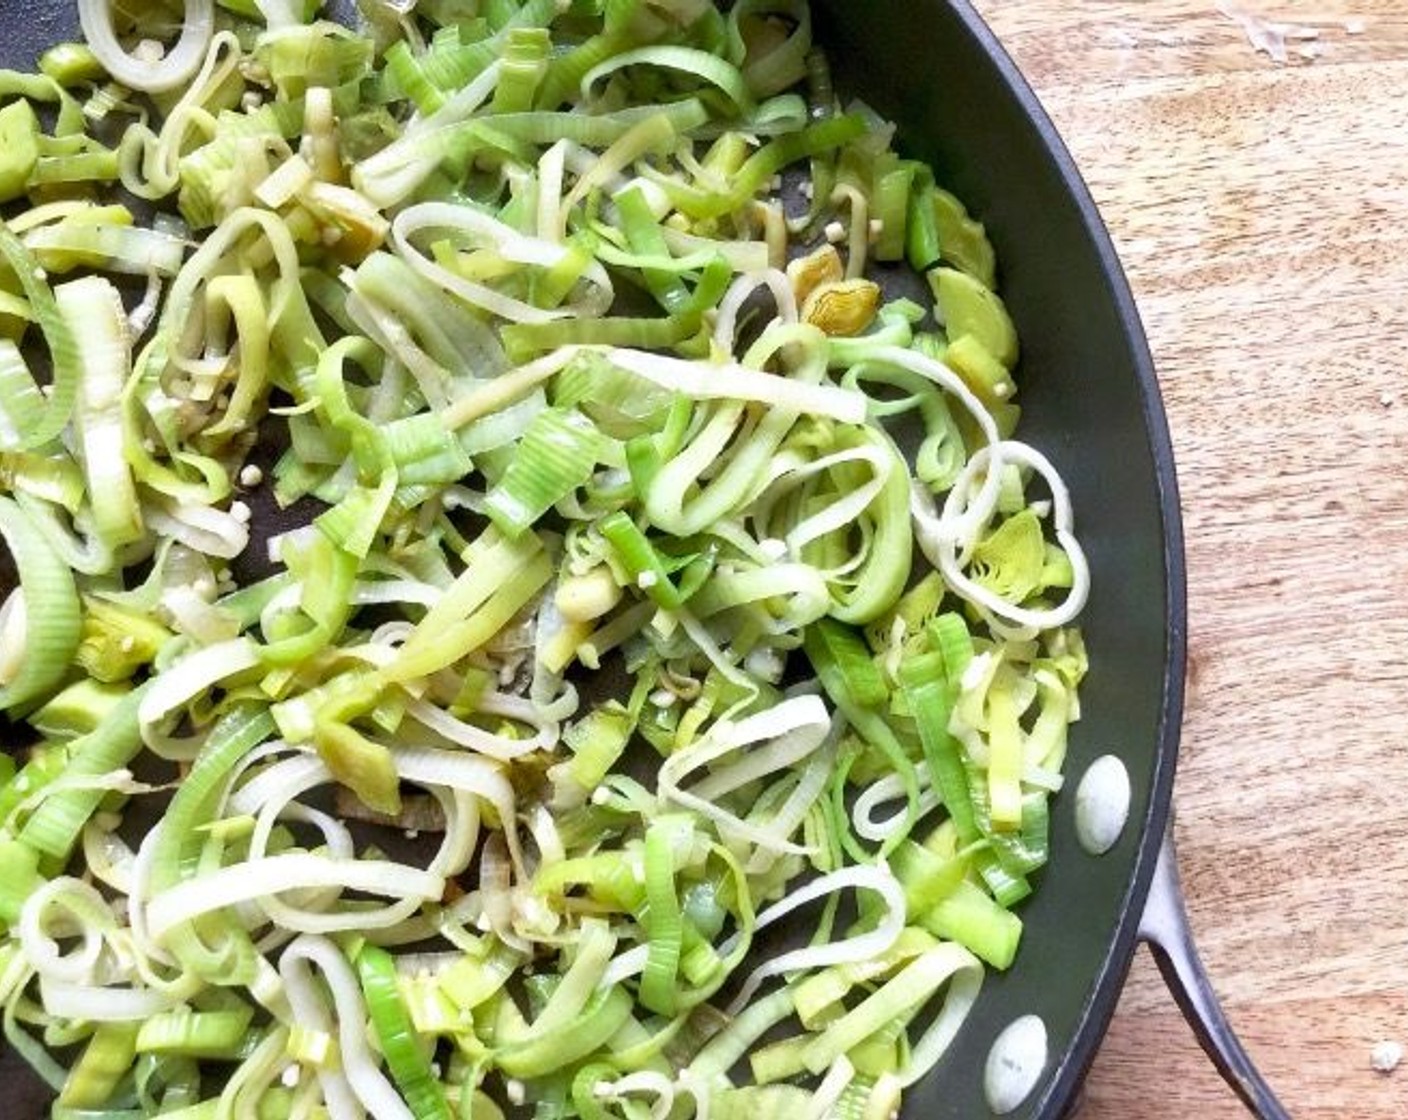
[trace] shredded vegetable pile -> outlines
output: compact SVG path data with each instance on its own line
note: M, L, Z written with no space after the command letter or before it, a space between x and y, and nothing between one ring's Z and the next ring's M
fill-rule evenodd
M891 124L834 91L803 0L364 0L350 26L299 0L80 1L85 42L54 45L32 73L0 72L0 527L11 564L0 622L0 704L15 750L0 760L0 990L5 1038L56 1091L55 1118L486 1118L889 1117L945 1052L977 997L985 969L1010 966L1023 926L1014 910L1048 855L1048 819L1087 662L1075 619L1089 588L1065 486L1042 453L1014 439L1017 344L984 230L924 164L896 153ZM910 299L876 283L878 272L911 277Z

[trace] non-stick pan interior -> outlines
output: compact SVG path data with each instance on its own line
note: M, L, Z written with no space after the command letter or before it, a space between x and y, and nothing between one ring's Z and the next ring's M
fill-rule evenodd
M889 3L815 0L819 41L828 47L839 90L861 97L899 125L902 148L933 163L940 179L986 223L999 258L1001 291L1017 323L1024 351L1018 375L1023 416L1019 435L1049 455L1071 488L1079 537L1091 561L1094 591L1082 622L1092 663L1067 761L1068 790L1054 804L1052 860L1021 912L1027 928L1012 971L990 979L975 1013L938 1072L906 1096L906 1115L925 1118L986 1116L981 1071L992 1038L1019 1014L1037 1013L1048 1026L1051 1057L1044 1088L1013 1116L1058 1116L1072 1096L1109 1019L1131 956L1138 913L1167 814L1180 714L1183 661L1183 572L1172 459L1151 363L1126 284L1095 209L1051 124L1001 48L963 0L911 0ZM1074 785L1089 762L1110 751L1125 759L1136 794L1129 827L1115 849L1097 860L1081 852L1073 833Z
M1046 118L1009 62L966 4L927 0L884 3L814 0L820 42L828 49L841 91L861 97L899 123L904 148L934 163L941 180L987 223L1001 263L1002 291L1015 317L1025 352L1019 372L1024 417L1021 435L1051 457L1071 486L1080 538L1090 558L1095 586L1083 621L1092 662L1066 768L1073 785L1091 759L1113 750L1127 761L1135 793L1130 826L1114 850L1097 860L1083 854L1074 840L1072 792L1055 800L1053 859L1021 912L1027 929L1017 963L1007 975L990 977L977 1010L938 1071L906 1095L907 1117L985 1117L981 1071L991 1040L1011 1019L1031 1011L1042 1016L1050 1032L1051 1058L1043 1086L1014 1116L1058 1116L1073 1094L1109 1017L1132 952L1135 923L1168 809L1181 697L1183 638L1182 567L1172 460L1148 354L1118 265L1087 194ZM72 0L0 1L0 65L30 69L40 49L76 31ZM8 1048L0 1058L1 1116L33 1120L47 1113L47 1096Z

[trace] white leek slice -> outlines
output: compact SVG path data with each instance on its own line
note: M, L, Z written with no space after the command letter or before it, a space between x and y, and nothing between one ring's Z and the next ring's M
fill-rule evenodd
M185 0L185 16L178 42L158 60L142 59L124 49L118 41L114 30L110 0L78 0L79 18L85 38L98 60L113 78L132 89L153 93L169 90L187 81L200 66L214 31L214 0Z

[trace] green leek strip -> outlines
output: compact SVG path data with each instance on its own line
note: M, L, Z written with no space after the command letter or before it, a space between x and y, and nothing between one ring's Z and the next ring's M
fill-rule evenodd
M340 503L317 518L316 523L338 549L361 560L369 553L387 515L399 481L394 454L381 429L355 411L349 402L343 379L344 358L351 356L364 365L374 365L377 353L367 339L349 335L327 349L319 360L315 376L321 406L335 428L348 434L355 458L365 471L376 470L378 477L376 487L357 485Z
M901 664L900 680L908 708L915 721L931 780L958 831L960 844L966 846L980 839L966 771L959 744L948 732L948 721L952 709L954 688L946 679L932 675L942 671L942 661L930 656Z
M662 1015L673 1016L677 1009L677 975L680 958L683 928L674 875L674 848L682 823L679 818L663 817L652 822L646 832L644 847L644 862L647 909L643 919L649 947L648 958L639 989L639 999L645 1007Z
M980 855L991 855L1000 868L991 868L991 861L980 860L977 867L993 893L1006 903L997 889L1000 883L1008 891L1017 889L1009 880L1020 880L1046 863L1049 853L1049 813L1046 794L1040 790L1022 795L1022 818L1020 830L999 830L992 824L987 792L989 783L984 768L968 760L965 765L971 800L979 832L986 838L991 851Z
M389 317L384 323L385 329L399 332L380 341L388 355L405 363L427 403L439 407L447 397L449 370L471 362L481 376L489 377L501 371L506 363L492 331L436 285L428 281L399 258L380 251L367 257L358 269L351 285L355 297L365 304L376 307ZM446 418L448 428L460 426Z
M396 660L383 671L389 681L403 681L426 675L452 664L490 640L507 622L549 582L553 574L553 564L536 536L526 532L522 537L488 549L481 561L470 563L457 585L430 611L402 647ZM463 613L452 613L463 603Z
M11 928L15 925L25 902L46 880L38 871L39 856L31 847L14 840L0 839L0 921Z
M750 154L751 146L746 135L739 131L729 131L720 136L711 146L699 165L707 177L713 181L726 181L736 175Z
M59 107L52 135L59 137L83 133L85 124L82 106L52 76L41 74L28 74L13 70L2 70L0 74L0 100L14 97L43 102L57 102Z
M396 495L398 478L388 462L376 486L356 486L336 505L318 516L314 521L322 531L341 550L359 559L365 558L371 550Z
M603 442L594 425L575 409L548 408L538 414L523 435L506 472L485 498L486 513L502 532L512 539L524 534L553 506L585 482L591 475L603 450Z
M140 702L154 683L148 682L124 695L114 706L108 719L92 732L74 741L69 748L69 763L65 771L67 777L97 777L126 766L142 749L138 715ZM101 789L65 789L46 798L30 817L17 837L24 843L47 855L65 859L71 854L84 825L96 810L104 795Z
M380 429L390 456L395 465L398 485L443 485L457 482L472 470L473 464L469 454L437 413L425 412L393 421Z
M465 953L453 964L439 974L437 984L441 991L462 1011L471 1011L496 995L514 974L524 961L522 955L493 938L488 942L474 942L474 951Z
M207 314L222 306L228 309L233 321L238 342L239 373L222 417L214 424L205 428L202 434L208 440L245 432L255 421L255 408L266 389L269 375L270 339L268 312L261 290L252 276L222 276L211 279L206 288Z
M938 226L935 214L935 186L932 172L921 163L917 169L908 200L908 212L906 216L905 257L911 268L922 274L940 262L941 250Z
M68 423L79 388L80 360L76 339L59 309L37 261L6 223L0 222L0 255L18 280L48 346L52 365L52 378L46 407L40 421L21 435L21 447L28 450L42 447L58 436Z
M993 901L1000 907L1010 908L1031 894L1032 889L1030 881L1023 875L1010 872L994 850L980 850L974 853L972 861Z
M892 607L903 591L911 570L913 543L912 523L909 511L910 491L909 471L894 444L882 436L878 440L885 448L890 461L890 468L879 493L866 509L874 524L874 536L861 567L847 576L852 586L832 594L836 600L831 613L840 620L858 625L870 622ZM843 440L841 446L853 445Z
M745 357L746 362L760 365L789 342L803 354L798 367L786 380L770 374L755 374L752 366L720 369L714 383L693 364L669 358L650 363L631 351L617 351L611 356L616 362L654 380L674 385L676 376L688 368L700 380L677 387L695 398L721 397L703 424L694 426L683 448L660 447L662 463L643 492L645 512L654 525L678 537L707 531L756 498L768 482L771 461L785 437L796 426L799 412L810 407L798 399L809 391L829 396L835 387L814 384L824 374L823 335L815 327L800 325L770 329ZM775 404L755 423L749 424L747 399L766 399ZM722 391L725 377L738 374L737 391L727 395ZM748 424L748 439L735 440L740 427Z
M68 686L28 717L29 725L50 740L67 741L92 731L109 717L115 705L128 690L127 683L104 684L92 679L82 679ZM4 818L13 806L6 807L4 795L0 793L0 821ZM31 753L31 762L43 755Z
M272 600L292 583L290 575L285 571L245 586L217 600L217 607L224 614L234 620L239 630L243 631L253 624Z
M806 1073L804 1052L811 1040L811 1036L803 1034L771 1042L753 1051L749 1056L749 1063L754 1082L760 1085L767 1085Z
M706 1085L716 1083L743 1057L766 1032L794 1013L794 993L791 987L783 987L750 1003L717 1035L708 1042L693 1059L684 1072L688 1079Z
M632 250L638 254L670 257L670 250L641 189L636 185L616 195L614 199L621 218L621 228ZM648 287L663 309L669 314L678 314L689 302L689 293L678 277L666 272L644 268L643 273ZM627 342L615 345L639 345Z
M684 353L686 342L698 335L704 320L704 313L715 306L729 283L731 271L726 259L716 255L705 268L693 293L689 293L679 311L665 317L641 318L622 316L564 319L543 323L516 323L505 326L501 332L505 348L512 361L523 361L539 352L570 346L602 346L660 350L673 347Z
M534 97L547 69L551 46L551 39L547 29L538 27L517 27L509 30L505 37L499 81L492 102L493 111L498 114L526 111L532 107Z
M906 798L906 805L900 826L891 831L882 843L880 854L885 858L907 837L917 818L919 793L918 780L914 766L882 714L862 706L852 691L850 682L818 624L814 623L806 628L803 648L825 691L856 732L881 752L901 782ZM843 841L849 839L849 832L843 834Z
M133 476L125 456L120 398L131 367L129 334L121 296L109 280L97 277L87 277L60 285L53 291L57 306L78 345L81 377L74 417L92 508L95 533L107 548L114 549L143 538L144 528Z
M777 138L749 158L734 176L732 185L725 191L708 191L697 187L683 186L672 180L657 180L681 211L693 219L716 218L738 209L784 168L797 161L839 148L863 135L867 130L866 122L859 115L847 114L813 123L801 131Z
M343 721L351 719L375 702L375 693L345 698L351 712L340 711L337 701L319 711L316 717L312 737L315 748L336 780L353 791L366 806L374 811L393 817L401 811L400 778L389 750L385 745L369 739Z
M814 1093L792 1085L755 1085L751 1086L722 1088L710 1096L709 1113L710 1120L787 1120L794 1117L814 1115ZM825 1115L835 1115L829 1111Z
M655 226L661 234L661 252L639 252L613 245L614 231L603 233L602 239L592 246L592 253L605 264L617 267L657 271L674 277L693 273L706 266L717 256L725 256L731 271L736 268L736 263L721 250L732 243L711 243L703 239L696 239L703 244L698 247L691 246L683 250L683 255L676 256L678 232L671 230L671 237L665 236L666 227ZM638 185L634 184L622 195L640 191ZM647 211L653 225L654 216L652 211ZM765 258L759 267L767 267Z
M891 868L905 890L907 912L911 919L919 923L934 906L954 893L965 878L969 867L969 860L960 854L946 859L909 839L897 847L891 858Z
M509 1076L524 1078L541 1077L581 1060L602 1047L632 1015L633 999L623 987L599 988L578 1017L566 1024L497 1050L493 1058L495 1065Z
M830 966L815 972L796 983L793 989L798 1019L807 1030L816 1030L834 1021L844 1013L844 999L857 985L870 983L893 972L908 961L935 947L938 942L924 930L912 925L906 927L889 950L868 960ZM914 846L907 842L896 851L903 851Z
M113 183L120 177L118 152L93 145L90 149L61 154L40 154L29 177L29 186L42 187L46 185L90 182ZM41 137L41 152L44 147Z
M0 201L9 202L23 195L28 188L33 171L39 157L41 134L37 116L27 100L17 100L0 110L0 143L5 153L4 165L0 167Z
M608 1085L621 1075L614 1065L603 1063L587 1063L575 1072L571 1084L571 1099L579 1115L585 1120L613 1120L612 1113L597 1095L598 1085Z
M873 250L876 261L899 261L906 253L906 226L909 210L909 199L915 175L915 166L912 162L895 159L883 159L876 162L873 172L872 220L880 222L880 233Z
M647 537L625 511L616 511L601 521L598 527L603 537L611 544L616 558L632 581L663 609L676 610L684 605L684 597L673 582L659 554Z
M984 839L992 851L979 853L974 863L991 891L1005 905L1010 905L1031 891L1024 876L1047 862L1049 813L1043 793L1020 794L1020 831L995 829L990 813L988 773L966 760L959 744L946 730L959 679L972 656L972 642L962 618L951 613L939 616L926 627L933 652L902 662L900 676L906 700L915 719L932 778L958 830L960 842L964 847Z
M907 1022L956 972L981 968L965 948L949 944L937 946L910 962L876 991L829 1026L806 1046L804 1053L805 1066L814 1074L822 1073L835 1059L896 1022Z
M431 115L445 103L445 96L441 89L428 77L422 64L423 59L418 57L405 40L394 42L387 50L384 59L384 77L402 93L411 99L420 113ZM494 59L492 51L484 48L481 70L489 65Z
M814 624L816 642L825 646L827 656L835 664L837 672L843 674L850 694L856 703L867 708L880 708L889 700L889 690L869 653L861 636L853 628L830 619L823 619Z
M0 495L0 532L14 561L19 579L18 597L10 609L23 611L23 656L18 672L0 687L0 711L22 711L48 696L62 681L82 635L79 601L72 573L55 552L25 511L11 498Z
M648 349L667 349L676 347L697 335L702 324L702 315L691 309L677 316L644 318L617 316L605 318L575 318L542 323L514 324L503 329L503 339L507 353L514 361L525 361L539 354L564 346L600 346Z
M583 101L592 102L594 86L602 79L626 67L647 65L676 71L715 86L727 96L740 116L749 118L756 112L756 104L741 73L726 61L706 51L686 47L664 46L649 46L619 53L596 65L581 78L580 89Z
M79 1060L72 1069L59 1095L59 1105L77 1109L101 1109L107 1107L124 1075L132 1065L137 1026L125 1023L105 1023L98 1026Z
M359 565L356 556L339 548L322 532L313 532L297 539L285 539L281 555L289 571L301 585L300 609L304 618L296 631L265 636L270 641L260 652L261 659L271 665L293 665L313 655L335 639L352 611L352 592Z
M249 1055L232 1073L215 1103L216 1108L208 1120L226 1120L232 1117L252 1116L257 1120L289 1120L296 1114L288 1104L288 1098L279 1096L287 1091L274 1083L281 1069L287 1068L290 1057L296 1056L290 1037L293 1032L282 1026L276 1026L253 1040ZM207 1120L201 1106L197 1106L189 1120ZM187 1113L177 1112L168 1115L187 1120Z
M417 1120L451 1120L451 1114L443 1088L431 1070L430 1061L413 1026L399 990L394 959L383 949L366 944L357 955L356 966L376 1041L394 1081Z
M989 738L988 793L990 821L995 830L1009 831L1020 828L1022 823L1022 797L1021 778L1024 765L1022 733L1013 696L1008 688L992 688L988 697Z
M564 732L563 741L572 753L569 769L574 782L583 790L592 791L604 780L624 751L636 722L636 716L613 700L604 705L592 709Z
M709 120L708 110L695 97L655 105L630 106L611 113L592 115L576 112L531 111L495 115L489 123L498 134L519 142L538 145L550 145L562 139L591 148L604 148L617 141L648 117L662 115L668 118L676 135L687 135Z
M18 806L29 799L40 790L62 776L67 766L67 751L63 746L54 745L33 748L28 760L0 790L0 823L7 822Z
M210 823L230 770L249 752L274 734L274 723L267 709L250 703L232 708L210 731L193 766L168 805L152 858L151 897L177 886L194 871L192 859L201 827ZM209 923L194 923L177 927L165 936L166 945L187 970L213 983L228 982L246 971L253 972L256 952L248 934L236 923L224 922L215 927L208 944L204 934L211 928Z
M196 1060L182 1056L149 1055L138 1057L132 1071L133 1083L142 1120L155 1113L172 1114L176 1109L191 1107L200 1101L200 1070ZM244 1054L238 1053L235 1060L241 1060Z
M418 62L417 75L420 82L427 83L420 91L425 95L427 87L443 94L459 90L468 84L499 57L505 37L516 27L549 27L564 10L558 0L527 0L495 36L482 41L465 43L453 42L447 46L436 45L417 59L407 60ZM387 66L396 85L409 95L411 91L404 85L403 72L406 68L404 60L395 70L388 51ZM426 94L426 104L416 103L423 114L432 112L444 98L438 100Z
M492 93L497 81L499 64L496 62L457 92L433 113L420 119L414 129L408 129L392 142L358 164L352 171L352 184L368 201L383 208L403 199L433 174L437 166L448 156L463 156L467 131L471 147L484 144L492 134L492 127L470 117ZM529 162L532 157L525 154L523 162Z
M123 396L124 451L138 481L150 489L189 504L214 505L228 496L231 488L229 474L215 460L190 452L171 448L171 467L161 461L143 445L148 420L155 422L162 418L146 412L143 392L150 387L143 368L152 357L164 362L165 354L160 348L162 341L159 336L139 357L136 364L137 372L128 380Z
M553 58L537 94L536 108L554 111L578 91L583 77L596 65L635 45L632 34L626 29L609 26L601 32L591 37L565 53Z
M927 627L930 643L933 651L943 659L943 674L956 687L974 654L973 641L967 625L961 616L950 611L937 616Z
M255 58L262 62L279 91L290 100L304 96L310 87L335 87L360 80L370 68L375 47L373 41L336 24L323 20L310 26L281 28L278 34L263 37L255 48Z
M584 351L563 369L552 384L552 402L559 407L575 406L592 418L604 434L612 438L627 440L626 452L628 459L631 453L629 441L644 434L657 431L663 426L676 399L668 391L613 364L596 351Z
M930 654L905 660L900 666L899 679L910 712L915 720L930 777L958 831L960 845L965 847L979 840L981 835L974 808L970 782L960 745L949 733L948 725L962 675L972 657L972 644L967 627L959 616L945 613L929 624L927 631L932 649Z
M602 980L619 940L606 921L599 919L584 919L577 932L570 963L553 984L542 1008L530 1026L501 1032L498 1041L510 1046L531 1036L539 1036L570 1024L581 1015L602 985Z
M942 898L924 913L915 915L916 922L937 937L958 943L998 969L1007 969L1014 959L1022 931L1022 920L995 901L979 887L963 879L951 893Z
M209 1011L180 1010L162 1013L142 1022L135 1040L136 1053L179 1055L196 1058L231 1060L241 1055L253 1016L253 1010L247 1006L240 1009Z
M745 78L756 95L763 96L778 92L803 79L807 73L807 58L813 47L810 6L800 0L740 0L729 12L726 34L731 51L739 52ZM750 46L743 31L752 19L773 14L785 15L792 25L791 32L779 43L770 43L767 49L760 50Z
M650 153L668 151L677 143L679 135L673 118L665 114L658 114L646 118L634 126L601 153L588 170L580 176L572 188L563 198L560 210L560 221L564 224L575 207L635 162Z

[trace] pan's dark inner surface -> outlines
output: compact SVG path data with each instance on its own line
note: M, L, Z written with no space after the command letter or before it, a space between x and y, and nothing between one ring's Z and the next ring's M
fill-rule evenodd
M1093 666L1082 691L1083 720L1073 728L1066 774L1072 786L1092 759L1111 750L1126 760L1135 793L1130 826L1113 851L1094 861L1074 841L1071 793L1053 802L1052 858L1035 895L1020 906L1026 930L1016 964L1006 975L990 974L977 1009L938 1071L906 1093L906 1117L986 1117L981 1074L990 1041L1013 1018L1031 1011L1042 1016L1050 1033L1049 1081L1014 1116L1059 1115L1113 1002L1128 956L1133 917L1128 897L1136 858L1146 851L1167 807L1177 713L1167 711L1169 582L1165 514L1160 497L1171 489L1171 464L1161 461L1150 431L1162 430L1138 327L1122 304L1123 286L1064 175L1047 122L1032 116L968 10L943 2L871 3L813 0L818 42L827 48L841 91L862 97L900 125L900 148L933 164L938 177L986 224L999 258L1001 290L1018 327L1024 354L1017 373L1024 413L1020 437L1047 453L1071 487L1080 538L1091 564L1095 590L1082 620ZM6 35L0 39L0 65L29 70L42 48L76 32L71 0L26 4L0 0ZM8 1049L0 1059L7 1099L0 1116L28 1120L48 1114L49 1093ZM15 580L7 556L0 555L0 588Z

